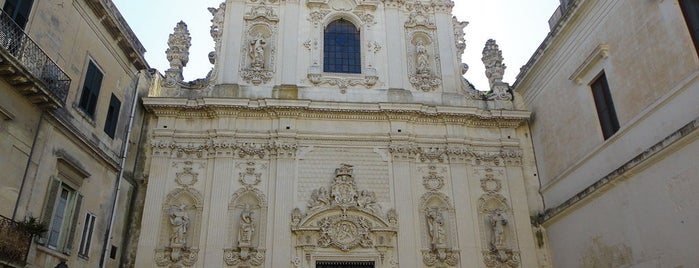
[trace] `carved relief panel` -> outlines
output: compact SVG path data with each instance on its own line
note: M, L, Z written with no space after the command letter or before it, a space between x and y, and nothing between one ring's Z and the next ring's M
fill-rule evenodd
M277 41L279 17L275 8L262 2L261 3L250 7L244 16L245 29L245 41L241 49L241 75L244 80L250 84L257 85L269 82L274 73L276 58L276 45Z
M504 191L503 180L505 173L502 169L488 167L488 168L477 170L476 175L480 177L480 185L483 192L478 201L478 213L482 244L487 248L483 250L483 260L487 267L519 267L520 262L519 253L513 219L512 210L508 198L503 195Z
M353 175L353 166L345 164L335 170L335 177L330 185L321 187L313 191L305 213L298 207L291 212L291 230L295 237L295 244L299 255L306 256L305 260L310 264L312 256L336 256L341 252L350 253L358 249L363 254L378 255L382 261L394 255L393 250L396 246L398 217L395 210L391 209L385 212L381 206L375 201L373 191L358 188ZM301 267L301 259L296 266Z
M201 225L201 216L203 208L203 197L197 190L184 186L171 191L167 196L165 202L162 206L159 242L155 254L155 262L158 266L177 267L189 267L194 265L198 261L199 243L199 233ZM196 181L196 175L192 178Z
M413 5L413 10L410 14L405 24L407 43L406 49L408 56L407 66L410 82L414 88L426 92L435 91L441 84L441 67L439 53L436 35L436 26L434 22L434 16L433 11L426 5L418 2Z
M266 170L266 164L249 161L244 161L235 166L238 171L237 178L238 183L243 186L233 194L228 207L228 213L227 218L229 222L227 230L228 247L224 249L224 261L228 266L239 265L260 266L264 265L265 257L265 243L267 220L267 202L266 197L262 191L258 189L263 179L263 174Z

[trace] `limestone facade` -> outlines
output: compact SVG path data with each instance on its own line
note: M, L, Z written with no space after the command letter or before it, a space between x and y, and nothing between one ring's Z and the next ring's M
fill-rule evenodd
M133 158L123 159L126 142L138 143L140 119L129 124L137 94L147 91L149 73L140 71L148 68L142 56L145 51L110 1L76 1L62 2L37 0L31 1L0 1L4 9L0 22L2 67L0 114L0 216L19 222L34 218L47 224L49 231L29 241L26 263L2 260L2 265L13 267L55 267L61 260L71 267L99 267L103 256L107 267L116 267L123 248L126 219L133 190ZM136 131L129 131L131 125L137 125ZM131 140L125 133L136 133ZM110 258L110 250L114 250L114 258ZM25 245L15 244L19 248Z
M465 45L463 30L467 23L452 18L452 1L258 0L229 0L212 9L211 35L217 43L209 58L214 66L206 78L185 82L181 74L189 58L188 49L192 42L185 22L178 23L169 37L167 55L171 67L155 77L143 102L150 115L142 148L147 185L135 258L134 267L325 267L323 263L344 262L367 263L374 267L542 267L546 262L529 219L542 209L527 124L530 114L514 103L508 85L501 80L505 69L499 48L492 39L485 47L483 59L492 88L487 94L477 91L461 76L469 67L460 61ZM335 22L358 32L359 63L347 72L329 72L325 31Z
M523 96L524 105L534 114L530 126L546 209L540 222L547 232L554 267L693 267L699 264L695 251L699 235L693 228L699 221L699 213L694 208L699 201L695 193L699 188L696 178L697 143L699 108L694 102L699 96L699 60L688 24L698 16L690 12L683 15L682 4L691 4L697 1L593 1L564 1L552 21L552 32L515 82L515 91ZM619 127L608 139L603 134L592 88L603 74L606 79Z

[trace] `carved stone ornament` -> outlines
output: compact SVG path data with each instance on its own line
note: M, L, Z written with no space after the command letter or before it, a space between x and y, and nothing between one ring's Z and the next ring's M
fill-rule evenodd
M392 241L395 236L398 219L396 212L392 208L385 216L381 214L381 208L375 199L373 192L365 190L357 190L355 181L352 176L353 170L351 165L344 164L335 171L336 176L329 188L322 187L314 190L308 203L309 210L306 214L302 214L299 208L294 209L291 214L292 231L299 241L297 246L305 249L317 247L322 248L334 248L344 251L349 251L356 248L375 249L386 249L394 246Z
M434 23L433 15L429 11L429 7L417 1L413 6L413 10L410 14L408 19L404 25L406 31L408 55L408 66L409 80L412 85L416 89L426 92L434 91L442 84L441 75L441 68L439 62L439 51L437 50L438 44L434 42L436 34L436 27Z
M457 17L453 15L452 19L452 23L454 32L455 41L455 45L457 49L457 56L458 62L462 62L462 56L465 50L466 46L464 29L469 23L465 21L458 21Z
M444 248L430 251L423 251L423 263L428 266L436 266L440 267L451 266L456 266L459 262L459 253L450 249Z
M486 174L484 178L481 179L481 189L487 193L495 193L499 192L502 188L502 182L499 180L495 178L493 174Z
M253 235L256 231L256 225L258 222L254 217L254 213L250 208L249 204L246 204L240 214L238 233L238 246L234 249L224 249L224 260L227 265L250 264L248 265L258 266L264 264L265 254L265 250L255 248L252 243Z
M245 172L243 172L239 173L239 181L242 185L247 186L254 186L258 185L261 181L261 173L256 173L256 171L253 163L251 167L248 163L249 166L245 168Z
M324 186L312 191L311 198L308 202L308 208L313 210L330 206L338 206L345 210L349 207L357 207L371 212L377 214L381 213L381 207L376 201L375 193L367 190L358 191L352 174L353 170L351 165L344 164L339 168L335 170L336 176L328 192Z
M197 262L199 249L193 248L175 248L167 247L163 249L156 249L155 256L155 262L157 266L168 266L173 268L182 266L176 264L180 264L186 267L191 267ZM173 262L173 257L178 260Z
M184 167L182 172L180 172L176 173L176 182L182 187L191 187L199 180L197 179L198 173L196 173L192 172L192 167Z
M483 252L484 258L484 263L486 267L505 268L511 268L518 267L520 263L520 255L519 251L512 250L508 249L504 249L500 250L492 250Z
M165 53L170 64L170 68L165 71L165 78L162 83L163 86L172 87L178 83L183 81L182 70L183 72L183 67L187 65L189 58L189 49L191 45L191 38L185 22L179 21L173 31L173 33L169 35L168 43L168 48Z
M242 67L240 73L242 78L247 82L256 85L269 82L273 76L276 51L274 44L276 37L279 18L274 8L261 3L258 5L254 6L245 14L244 18L246 25L247 45L242 48L244 57L241 63Z
M309 81L315 85L324 85L336 86L341 89L341 93L346 93L347 87L362 86L366 88L371 88L376 85L379 79L377 72L374 68L369 67L364 69L362 73L366 73L363 77L351 76L346 77L342 76L326 75L321 72L321 67L318 65L313 65L309 70L307 77Z
M188 213L186 204L172 205L167 212L170 226L169 241L169 245L164 248L156 250L155 261L158 266L163 266L178 267L177 264L181 264L185 266L192 266L197 261L198 255L198 249L187 247L187 237L190 226L190 218Z
M369 235L370 233L371 223L366 220L365 218L346 214L342 214L322 219L319 221L320 229L320 237L318 241L318 246L323 247L335 247L343 251L347 251L357 247L369 248L373 247L374 243Z
M489 39L484 47L482 60L485 66L486 71L485 72L490 84L491 93L488 95L488 99L493 100L504 100L508 101L512 100L512 96L509 92L509 85L502 81L506 67L503 61L502 52L494 39Z
M430 170L428 175L423 177L423 185L427 190L432 191L437 191L441 189L444 185L445 184L443 176L439 176L437 171L436 170L436 166L430 164L429 169Z
M265 256L265 250L243 251L236 249L224 249L224 261L226 264L231 266L236 265L246 264L254 266L259 266L264 264Z

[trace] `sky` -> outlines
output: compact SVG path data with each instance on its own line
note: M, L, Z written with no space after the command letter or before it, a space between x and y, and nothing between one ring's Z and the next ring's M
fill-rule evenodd
M480 90L488 90L488 82L485 76L483 64L481 60L483 47L488 39L495 39L503 52L504 62L507 67L503 81L513 84L521 66L525 64L548 33L548 20L558 5L560 0L455 0L454 14L461 21L468 21L469 25L465 29L467 46L462 60L470 67L465 77ZM212 66L208 59L208 53L213 50L214 44L209 32L212 17L207 7L218 7L223 0L155 0L140 1L128 0L112 0L115 4L147 50L145 57L151 67L163 72L170 67L165 55L168 37L176 24L181 20L187 23L192 39L188 64L184 69L185 80L192 80L205 77Z

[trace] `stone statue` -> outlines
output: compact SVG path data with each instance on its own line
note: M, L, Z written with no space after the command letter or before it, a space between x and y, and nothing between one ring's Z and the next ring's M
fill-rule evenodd
M249 246L251 245L251 242L254 231L254 223L253 214L254 212L250 210L249 204L245 204L243 210L240 215L240 225L238 239L238 243L240 247Z
M505 215L501 211L497 211L496 213L490 216L490 220L493 236L492 241L493 247L498 248L502 247L505 243L505 225L507 225L508 221Z
M249 53L252 60L251 66L255 68L264 68L264 53L266 42L263 37L262 33L258 33L256 37L250 42L250 49Z
M433 248L437 248L445 246L446 235L444 227L444 222L441 213L438 209L434 209L429 211L427 215L428 230L431 238L431 244Z
M417 42L416 47L416 51L417 73L420 74L429 74L430 70L428 60L428 56L427 49L424 44L422 40L421 40Z
M171 245L182 245L186 244L186 235L190 219L187 214L186 210L187 204L182 204L178 206L171 206L168 215L169 213L170 222L172 229L171 237L170 241Z

